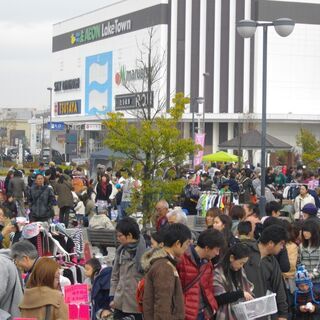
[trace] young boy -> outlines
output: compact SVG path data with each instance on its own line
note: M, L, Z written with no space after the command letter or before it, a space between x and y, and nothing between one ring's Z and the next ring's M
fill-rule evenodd
M177 223L165 227L163 231L164 233L163 239L164 247L160 249L155 249L149 252L147 256L141 261L147 274L145 275L145 279L143 301L143 320L163 319L170 320L185 320L184 296L178 272L176 268L177 263L176 259L182 257L185 251L188 247L191 239L191 233L187 226Z
M296 289L294 294L295 312L295 319L308 320L313 320L320 319L320 307L319 309L320 298L319 294L313 289L313 285L311 280L307 271L303 265L300 265L296 273Z

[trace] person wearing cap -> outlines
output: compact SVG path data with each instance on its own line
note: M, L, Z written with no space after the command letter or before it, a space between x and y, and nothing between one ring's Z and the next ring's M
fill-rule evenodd
M307 203L302 209L303 216L303 220L310 220L314 222L319 226L319 231L320 229L320 220L317 215L318 211L317 207L313 204L311 203Z
M309 274L304 265L300 265L297 270L295 281L296 285L296 289L294 293L294 311L297 319L315 320L320 318L320 310L319 305L320 297L318 292L314 288L311 280Z

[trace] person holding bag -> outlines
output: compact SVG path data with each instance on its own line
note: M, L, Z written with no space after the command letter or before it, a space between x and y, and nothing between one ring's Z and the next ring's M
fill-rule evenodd
M214 273L214 294L219 306L217 313L217 319L236 320L236 317L232 310L232 304L237 302L240 300L245 301L252 300L253 296L252 292L253 286L247 279L243 266L249 259L249 249L244 243L238 243L228 249L228 250L223 259L218 265Z

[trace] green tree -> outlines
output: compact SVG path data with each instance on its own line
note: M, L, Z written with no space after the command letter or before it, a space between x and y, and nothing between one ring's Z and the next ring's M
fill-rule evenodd
M137 123L130 122L125 118L123 113L115 112L108 113L108 118L103 122L107 130L107 135L104 142L110 148L115 151L122 152L134 165L133 173L135 178L141 180L142 184L141 188L133 194L132 205L132 210L136 210L141 207L144 215L144 221L147 222L151 216L155 202L161 198L165 198L170 201L176 193L180 193L185 181L173 178L170 178L170 170L165 180L162 173L181 164L187 159L189 154L198 150L200 146L195 146L193 139L185 139L181 138L181 132L178 128L178 124L182 117L186 104L190 102L182 93L178 93L173 100L173 106L157 117L147 117L141 120Z
M306 129L301 128L296 140L297 141L297 145L301 147L302 149L302 160L305 165L309 168L313 170L318 168L319 166L320 152L320 141L318 140L317 139L313 133Z

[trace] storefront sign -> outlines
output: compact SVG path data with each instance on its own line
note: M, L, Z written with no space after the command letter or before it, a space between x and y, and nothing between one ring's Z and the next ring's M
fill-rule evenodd
M73 100L69 101L57 102L57 114L59 115L63 115L80 114L81 112L81 100Z
M170 15L168 15L168 4L162 3L149 7L107 20L72 31L57 35L53 37L53 43L52 48L53 52L75 47L97 41L140 30L163 24L167 24L170 19Z
M72 79L61 81L56 81L54 84L54 90L55 92L64 91L75 89L79 89L80 87L80 78L74 78L76 79Z
M150 105L152 108L153 106L153 92L140 92L142 93L130 94L116 95L115 98L115 109L116 111L133 109L140 108L145 108Z
M101 124L96 124L86 123L85 126L85 130L88 131L101 131Z
M71 34L70 39L71 45L76 45L83 44L101 39L106 38L131 31L132 24L131 19L126 19L117 18L109 20L104 22L93 25L76 31Z
M143 68L145 69L140 68L138 69L126 70L126 66L121 66L120 69L120 71L115 74L115 83L119 86L120 84L124 84L123 85L133 81L142 80L144 79L147 80L149 68Z

